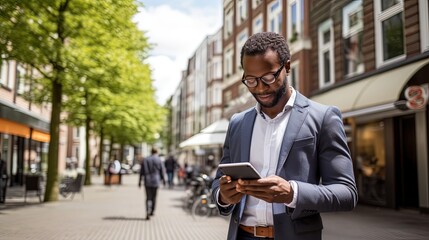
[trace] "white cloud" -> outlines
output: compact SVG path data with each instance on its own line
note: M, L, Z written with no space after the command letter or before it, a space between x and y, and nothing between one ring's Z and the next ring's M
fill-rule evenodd
M161 5L157 6L150 6L140 9L140 12L135 18L139 28L144 31L150 43L155 45L150 53L149 59L147 60L153 70L154 85L157 90L157 99L158 103L163 104L173 93L181 79L181 72L186 69L188 59L193 55L195 51L207 35L214 34L221 26L222 18L221 20L220 9L213 9L213 7L199 8L186 8L186 10L173 9L170 5Z

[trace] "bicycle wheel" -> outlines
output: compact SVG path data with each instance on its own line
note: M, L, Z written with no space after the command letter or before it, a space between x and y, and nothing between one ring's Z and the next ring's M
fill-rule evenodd
M207 196L208 195L203 195L199 197L198 197L196 201L194 203L192 207L192 218L193 216L194 220L197 220L201 218L206 218L211 215L212 208L210 206L210 202Z

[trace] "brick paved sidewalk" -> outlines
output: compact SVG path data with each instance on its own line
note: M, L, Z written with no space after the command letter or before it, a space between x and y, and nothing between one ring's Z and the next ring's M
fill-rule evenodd
M24 207L0 210L0 239L4 240L39 239L47 240L70 239L89 239L93 240L102 239L134 239L157 240L183 239L189 240L196 239L226 239L228 220L222 217L211 217L200 221L196 221L182 209L182 198L184 194L183 189L174 189L160 188L155 215L149 221L145 221L144 190L137 187L138 175L129 175L124 177L122 185L109 187L102 185L101 178L94 177L92 186L84 187L84 200L78 193L73 200L63 199L57 202L39 204L37 197L27 198L28 204Z
M84 188L84 200L78 193L73 200L61 198L58 202L40 204L37 197L33 195L27 199L28 204L24 206L22 197L18 194L8 201L6 208L0 206L0 240L47 239L86 239L84 240L111 239L178 240L219 240L226 239L228 224L228 219L223 217L211 217L207 219L196 221L186 212L182 208L183 188L168 189L160 188L155 216L148 221L145 220L144 197L144 190L137 187L138 175L128 175L123 177L123 185L109 187L102 185L101 177L93 177L93 185ZM324 225L323 240L350 240L409 239L418 240L429 239L429 215L422 214L412 211L398 211L387 209L362 206L358 206L353 212L323 213Z

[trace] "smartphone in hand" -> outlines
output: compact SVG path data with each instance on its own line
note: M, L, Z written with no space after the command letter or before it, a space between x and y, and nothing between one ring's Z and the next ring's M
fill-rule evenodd
M257 179L261 178L261 177L257 170L248 162L241 162L239 163L233 163L219 164L219 170L226 175L230 176L233 180L240 179Z

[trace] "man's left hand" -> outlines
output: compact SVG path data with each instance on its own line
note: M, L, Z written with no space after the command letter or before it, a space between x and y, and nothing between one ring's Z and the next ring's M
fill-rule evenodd
M271 203L284 203L288 204L292 201L293 197L293 190L290 183L286 180L276 175L273 175L268 177L255 180L247 180L239 179L236 185L236 189L237 191L254 197L265 201Z

